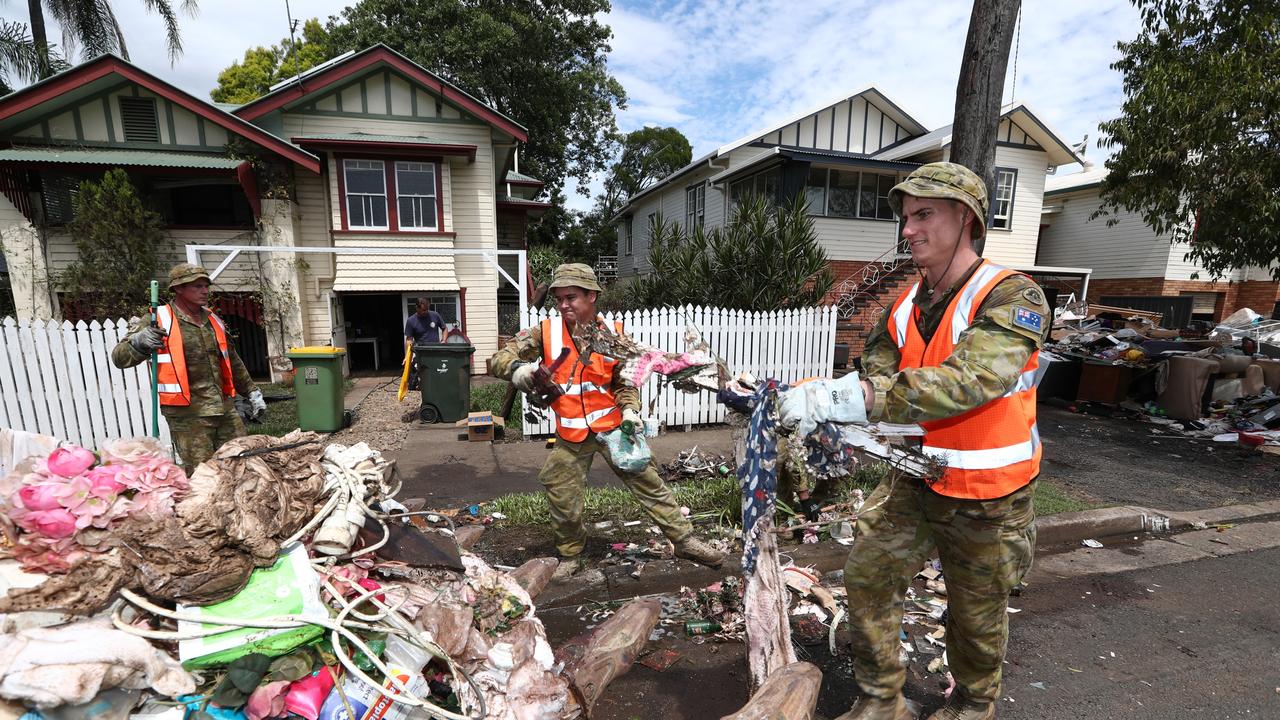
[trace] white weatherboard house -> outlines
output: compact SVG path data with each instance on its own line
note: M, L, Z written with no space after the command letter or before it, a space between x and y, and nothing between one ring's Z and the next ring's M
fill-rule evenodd
M1084 172L1051 177L1046 184L1039 258L1044 264L1088 264L1093 270L1088 292L1091 299L1120 296L1190 296L1192 300L1191 317L1197 319L1218 321L1246 306L1267 317L1273 314L1280 299L1280 286L1264 268L1239 269L1215 279L1199 265L1185 258L1191 246L1185 242L1173 243L1169 237L1157 234L1137 213L1118 211L1111 225L1108 217L1089 218L1101 207L1100 186L1108 171L1090 166Z
M690 229L699 224L709 229L723 225L735 202L754 192L781 203L801 192L805 195L821 243L831 263L837 289L829 299L838 302L857 291L858 299L839 327L839 339L857 351L881 308L911 276L898 242L899 226L887 202L887 191L919 165L949 158L951 126L929 131L873 85L718 148L631 197L617 217L619 274L623 276L648 272L649 229L658 218ZM1015 102L1001 111L996 156L997 187L993 191L985 256L993 261L1039 276L1087 276L1088 269L1038 266L1036 255L1045 179L1050 169L1080 162L1079 156L1023 103Z
M275 87L267 95L240 107L201 100L115 56L100 57L0 99L0 236L18 318L55 319L66 311L55 278L77 255L66 228L77 183L114 167L124 168L152 206L164 216L170 241L163 249L162 274L194 245L281 246L287 248L434 248L432 255L239 253L215 280L219 311L229 320L249 367L266 375L267 359L294 345L346 345L352 366L386 368L401 361L404 320L421 297L476 345L474 370L481 373L498 343L500 309L514 319L520 296L494 264L521 285L517 253L497 256L499 250L524 250L525 224L548 206L533 199L543 184L518 172L518 147L528 139L524 127L383 45L334 59ZM227 259L227 252L202 252L199 259L211 270Z

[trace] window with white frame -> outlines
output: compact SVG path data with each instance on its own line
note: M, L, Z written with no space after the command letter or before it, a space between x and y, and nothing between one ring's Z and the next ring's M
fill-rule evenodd
M346 159L343 162L345 200L348 227L363 229L389 229L385 166L381 160L368 160Z
M989 227L993 229L1010 229L1014 195L1016 187L1017 169L995 167L996 189L993 199Z
M807 206L810 214L834 217L885 220L894 220L894 215L888 201L889 192L897 182L897 175L850 170L824 169L816 168L810 170L805 189Z
M686 218L685 229L690 231L703 225L705 217L705 184L701 184L687 188L686 193Z
M411 162L399 161L395 163L396 179L397 219L399 228L428 231L439 230L437 207L436 166L431 162Z

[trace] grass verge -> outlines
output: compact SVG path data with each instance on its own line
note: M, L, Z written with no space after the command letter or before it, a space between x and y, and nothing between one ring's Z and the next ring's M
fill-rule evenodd
M1092 509L1101 505L1088 503L1070 496L1057 486L1045 480L1040 480L1037 484L1034 497L1034 508L1037 516L1044 516L1067 512L1079 511Z
M274 396L291 396L295 393L293 384L269 383L261 383L259 388L268 400L266 413L259 423L245 422L247 434L261 434L279 437L299 428L298 410L296 396L285 400L270 400ZM344 382L343 393L349 392L354 383L349 379Z

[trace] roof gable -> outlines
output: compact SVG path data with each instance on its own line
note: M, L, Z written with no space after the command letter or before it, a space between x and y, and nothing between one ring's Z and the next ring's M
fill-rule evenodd
M234 110L235 115L246 120L254 120L277 110L300 110L318 112L351 112L424 118L460 119L466 113L522 142L527 141L527 130L515 121L384 45L377 45L363 51L340 57L275 86L268 94Z
M997 134L997 144L1001 145L1044 150L1049 157L1050 165L1065 165L1082 162L1081 158L1060 136L1041 121L1024 102L1015 102L1002 108ZM897 146L886 148L875 155L879 159L904 159L946 147L951 144L953 126L949 124L929 133Z
M49 132L49 122L75 125L79 130L65 129L73 135L63 139L75 141L84 121L80 108L101 112L104 125L111 128L119 116L119 108L106 101L114 94L156 99L157 110L164 117L157 117L159 145L181 145L179 126L192 128L188 134L198 138L205 135L206 141L191 144L204 146L230 135L239 136L316 173L321 169L317 157L250 123L180 89L113 55L104 55L34 84L0 99L0 133L32 140L55 142L60 139ZM103 144L117 144L127 141L122 126L119 134L110 131L99 139ZM39 128L40 134L33 134L32 127ZM86 143L91 141L79 136Z
M757 131L719 148L716 154L723 155L745 145L753 143L872 154L886 147L926 132L926 128L899 107L873 85L852 94L813 107L763 131Z

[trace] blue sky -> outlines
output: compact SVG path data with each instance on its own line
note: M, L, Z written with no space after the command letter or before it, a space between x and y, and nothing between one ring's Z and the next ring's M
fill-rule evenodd
M604 18L614 31L609 66L629 93L628 107L618 113L619 127L629 131L648 125L674 125L689 137L696 156L825 101L840 97L873 83L929 129L951 122L955 86L972 3L957 0L662 0L651 2L620 0ZM1118 56L1115 43L1136 36L1139 18L1128 0L1024 0L1017 64L1017 96L1070 143L1090 134L1089 158L1099 161L1105 154L1095 146L1098 122L1116 116L1123 97L1120 76L1108 67ZM135 63L204 98L215 85L218 71L241 57L245 48L277 42L288 32L284 0L203 0L198 17L182 17L185 54L171 67L163 48L161 23L143 10L141 0L116 0L113 4L126 33ZM294 18L325 17L339 12L350 0L292 0ZM25 1L0 0L0 17L26 22ZM591 200L568 190L570 206L585 210ZM1012 58L1005 99L1011 98Z

